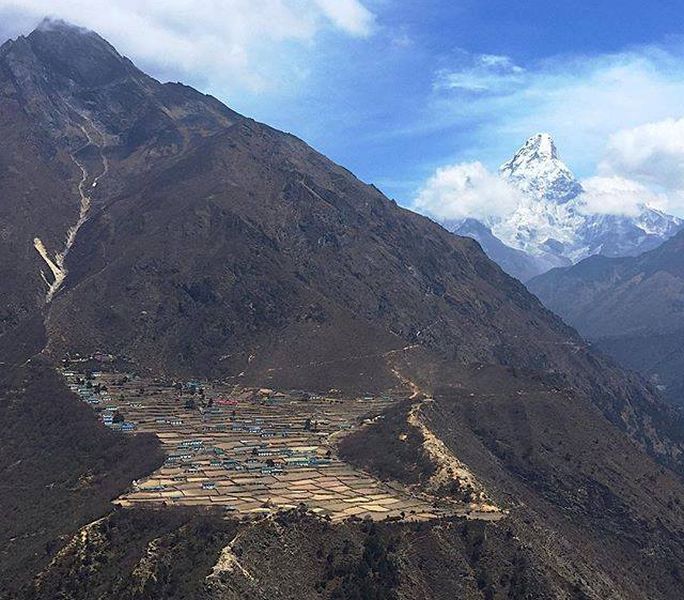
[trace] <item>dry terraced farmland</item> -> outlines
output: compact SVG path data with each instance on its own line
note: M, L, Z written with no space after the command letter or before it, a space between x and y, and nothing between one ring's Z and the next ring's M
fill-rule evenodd
M400 396L367 397L354 399L314 396L301 392L275 392L271 390L240 389L214 382L170 383L107 372L83 373L64 369L63 374L71 388L96 410L105 424L124 433L153 432L161 440L167 457L164 465L147 479L134 482L131 490L114 501L124 507L155 504L221 506L230 514L245 515L266 514L305 505L309 510L336 521L351 517L382 519L393 517L421 520L469 512L468 506L458 507L413 493L397 483L382 482L342 461L336 455L335 438L376 418L382 418L382 410Z

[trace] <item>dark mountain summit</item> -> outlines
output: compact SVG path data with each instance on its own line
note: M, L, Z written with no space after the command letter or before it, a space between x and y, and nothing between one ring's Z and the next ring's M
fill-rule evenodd
M447 452L461 453L511 514L505 525L451 522L421 537L421 527L403 523L377 528L352 522L339 527L295 516L244 526L208 515L158 511L149 519L126 509L95 523L69 544L65 522L33 530L28 510L6 538L35 540L17 548L8 576L15 587L33 580L30 597L88 597L87 580L107 597L173 597L169 589L186 590L175 597L262 598L297 573L302 597L433 597L441 585L466 598L522 598L667 598L682 579L675 566L682 557L681 479L668 468L681 469L682 431L674 416L643 381L593 353L578 335L486 257L478 245L400 207L294 137L239 115L212 98L180 84L162 84L146 75L94 33L50 21L29 35L3 45L0 51L0 149L2 312L0 346L7 376L2 397L12 442L7 469L40 446L42 429L24 408L40 411L40 402L74 402L53 377L44 397L24 383L68 355L109 352L153 376L205 376L245 385L351 392L383 392L400 384L416 386L414 398L434 393L423 432L405 439L424 441L436 430ZM377 470L376 457L415 425L416 406L397 405L387 423L400 429L364 428L349 451L350 459ZM237 569L223 582L207 581L207 570L238 531L244 533L244 560L255 572L258 585L246 588ZM87 480L91 466L84 460L69 461L70 453L55 435L48 440L55 460L75 475L68 482ZM110 482L139 476L142 459L107 478L106 464L98 463L98 477ZM47 467L23 491L23 499L53 484ZM89 522L65 493L63 514L74 514L74 531ZM417 465L426 464L421 449L407 444L401 454ZM177 557L188 555L200 567L179 572ZM315 586L314 575L338 580L339 587ZM297 539L296 562L279 539ZM139 589L125 585L143 572L150 574ZM410 551L417 537L426 562ZM37 501L34 510L44 519L45 504ZM582 543L581 558L571 548Z
M680 233L660 247L637 257L618 258L592 257L571 268L552 271L531 281L529 286L549 307L561 315L584 335L628 367L640 371L660 385L669 399L679 405L684 404L684 344L681 339L684 328L684 234Z
M65 273L64 262L81 226L129 177L146 172L152 164L175 152L193 137L200 137L208 130L227 124L237 117L222 105L180 85L161 85L138 70L98 35L61 23L46 22L29 36L4 44L0 50L1 128L5 142L0 149L0 161L4 200L1 208L5 231L1 239L4 272L7 284L2 289L2 332L20 324L32 312L43 307L46 295L52 296L62 285ZM103 179L111 164L112 175Z

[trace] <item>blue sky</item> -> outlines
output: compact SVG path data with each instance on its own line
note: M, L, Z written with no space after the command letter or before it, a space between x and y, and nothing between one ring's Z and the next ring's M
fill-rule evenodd
M669 209L684 214L678 171L684 168L684 152L675 139L658 140L659 135L684 129L682 102L684 95L684 22L680 2L620 0L567 1L387 0L222 0L199 5L188 0L120 0L0 1L0 34L7 36L26 32L41 15L50 14L96 29L142 67L162 79L182 80L213 94L240 112L295 134L408 207L437 168L478 161L492 171L534 133L548 130L555 138L563 158L582 178L600 174L637 179L655 194L668 194ZM615 140L630 138L634 144L630 155L616 146ZM652 151L647 157L636 151L647 142ZM660 165L658 174L647 171L654 163Z

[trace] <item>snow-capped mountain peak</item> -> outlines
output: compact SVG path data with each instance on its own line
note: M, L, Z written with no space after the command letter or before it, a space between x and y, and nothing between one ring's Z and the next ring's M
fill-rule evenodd
M605 214L594 214L587 211L584 189L572 172L561 160L553 138L548 133L540 133L529 138L510 160L500 167L500 177L522 192L516 210L505 216L493 215L484 219L479 230L471 223L451 224L451 229L478 239L486 250L515 275L525 278L535 271L540 273L553 267L572 264L594 254L610 256L623 256L636 255L656 247L674 235L684 227L684 221L645 205L641 205L639 215Z
M547 133L539 133L530 137L518 151L510 162L511 163L528 162L542 160L555 160L559 159L556 145L551 135Z
M550 134L546 133L539 133L529 138L510 161L503 164L500 168L500 175L518 188L524 193L536 198L548 200L562 204L578 196L582 191L581 186L570 169L560 160L556 146Z

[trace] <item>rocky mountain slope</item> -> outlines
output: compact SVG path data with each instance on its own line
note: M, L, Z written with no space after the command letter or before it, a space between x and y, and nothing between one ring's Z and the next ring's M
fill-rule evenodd
M214 99L179 84L162 84L144 74L95 33L49 21L28 35L0 47L0 181L5 221L0 268L6 277L0 347L3 373L6 443L18 449L3 474L41 447L43 471L49 474L54 460L65 469L64 490L89 481L97 495L88 514L72 511L72 538L63 529L35 528L56 505L33 490L31 504L7 487L8 501L23 511L12 532L14 569L2 571L4 588L30 598L89 597L88 580L105 597L312 597L349 598L438 597L442 590L468 598L665 598L681 579L671 561L681 556L681 457L684 441L681 425L648 385L592 352L578 335L486 257L478 245L400 207L294 137L236 114ZM241 524L206 515L156 511L148 518L129 511L110 512L99 502L150 465L141 459L111 464L126 449L119 448L93 466L54 436L21 433L50 407L58 415L75 400L56 382L42 390L26 383L51 375L50 361L97 351L109 352L154 375L207 376L242 384L300 389L381 392L401 384L415 390L415 400L434 393L442 422L421 404L400 427L411 430L424 417L426 428L405 437L421 446L429 429L486 480L513 516L501 525L476 523L383 524L379 531L359 522L333 526L301 515ZM581 563L568 548L607 510L603 561L596 541ZM629 532L643 520L643 539L665 548L640 560ZM598 440L613 439L614 444L587 454L587 422ZM643 496L654 484L662 478L655 496L659 521L650 515ZM460 415L460 401L439 390L466 390L468 412ZM76 416L48 421L52 433L72 427ZM112 440L93 420L87 440ZM157 460L140 440L130 455ZM487 364L494 365L495 378L475 377ZM619 562L624 552L636 572L629 576ZM625 477L623 453L639 478ZM488 410L514 415L515 428ZM534 518L519 508L534 501ZM53 483L43 477L35 479L40 489ZM194 557L187 570L179 556ZM458 444L467 438L471 454Z
M588 338L629 368L637 370L652 379L672 402L684 405L684 345L681 341L684 328L684 234L680 233L658 248L640 256L615 259L592 257L568 269L554 270L529 282L529 287L550 308L559 314Z
M681 481L652 463L643 463L637 450L603 420L592 407L568 389L558 388L557 383L516 370L479 366L455 374L447 364L437 377L414 382L429 395L427 400L415 402L413 409L425 427L442 441L446 452L451 452L474 470L495 504L512 507L505 525L514 529L514 537L536 550L531 566L552 572L561 580L583 582L574 589L550 592L552 597L585 598L676 597L682 582L678 565L682 559L682 549L678 541L682 515L678 501ZM401 455L404 472L395 470L395 477L409 481L414 477L412 467L424 459L422 446L399 441L399 432L407 432L406 420L395 414L371 427L357 433L342 448L367 469L383 472L393 456ZM674 521L666 525L659 518L674 508ZM371 453L363 448L388 448L388 452Z
M499 175L522 193L518 206L510 215L486 218L475 231L470 220L446 223L447 228L462 235L469 235L479 241L487 253L508 272L524 281L553 268L568 266L591 255L618 256L634 256L654 248L680 230L684 224L679 218L667 215L644 204L636 216L612 214L594 214L587 208L582 185L560 158L553 139L547 134L537 134L529 139L511 160L501 166ZM498 240L499 244L492 244L492 237Z
M169 512L165 515L137 509L113 515L95 524L66 550L53 567L41 577L29 598L57 597L67 591L73 599L89 598L94 589L102 598L118 597L128 599L167 598L221 600L253 600L266 598L331 599L383 598L478 599L490 597L529 598L573 597L574 588L557 579L554 573L537 569L531 551L517 538L513 527L493 527L485 523L462 520L443 521L438 529L419 524L349 521L335 526L298 511L250 524L226 521L215 514ZM95 568L85 568L78 555L92 555ZM64 585L67 581L75 582L68 588Z
M297 139L240 116L214 100L177 84L161 84L143 74L98 36L63 25L51 24L2 47L3 104L23 114L21 134L47 157L30 154L30 159L53 171L71 195L70 211L53 210L50 204L28 213L46 224L39 226L9 216L6 227L22 252L3 254L4 268L22 275L22 288L31 286L31 298L6 288L17 308L12 324L33 310L46 310L49 355L59 358L66 352L106 351L127 355L149 370L243 376L246 380L311 377L318 363L338 362L356 375L358 358L376 360L380 386L390 376L382 354L414 344L461 362L492 361L542 368L568 368L576 359L566 348L578 339L519 285L494 266L471 241L454 237L428 220L399 207ZM63 271L58 287L46 303L55 278L46 258ZM6 174L20 168L10 155L4 162ZM32 193L31 201L52 200L52 193ZM8 204L22 204L22 197L6 196ZM17 154L21 148L5 145L3 151ZM86 196L88 208L85 219L79 218ZM7 123L8 136L17 128L16 121ZM68 234L79 223L75 237Z
M39 357L9 369L5 362L0 367L0 415L5 431L0 440L0 499L4 512L0 520L0 598L15 598L18 589L42 570L77 530L112 510L111 500L128 488L133 480L142 477L159 466L165 460L158 441L153 435L140 435L128 438L107 430L93 417L93 412L68 391L52 364Z

